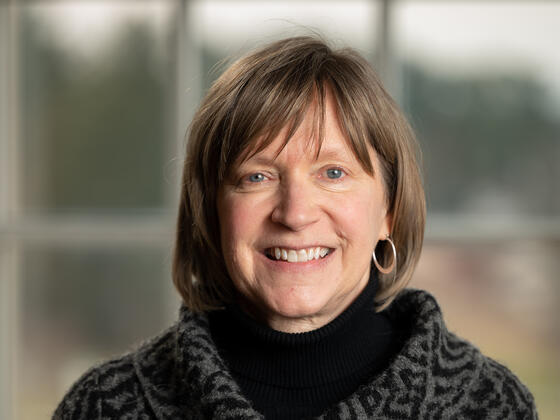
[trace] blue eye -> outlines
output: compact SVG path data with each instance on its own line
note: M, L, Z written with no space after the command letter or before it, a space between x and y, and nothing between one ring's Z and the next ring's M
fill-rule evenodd
M261 173L257 173L250 175L249 178L248 178L250 182L257 183L261 182L265 180L265 176Z
M328 178L331 179L339 179L343 177L344 175L344 171L338 168L330 168L332 169L327 169L326 173Z

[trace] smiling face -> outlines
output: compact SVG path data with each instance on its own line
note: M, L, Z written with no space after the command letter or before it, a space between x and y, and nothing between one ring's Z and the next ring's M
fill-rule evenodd
M283 149L283 132L265 149L233 167L227 180L218 192L218 214L220 225L222 250L227 269L236 288L240 292L244 309L276 330L288 332L301 332L316 329L328 323L343 311L360 293L368 282L372 252L378 240L384 239L389 232L390 217L387 213L386 197L378 160L372 148L370 154L374 167L374 177L365 172L353 154L339 125L331 98L327 94L325 114L325 133L319 156L310 138L314 123L313 112L309 112L295 134Z

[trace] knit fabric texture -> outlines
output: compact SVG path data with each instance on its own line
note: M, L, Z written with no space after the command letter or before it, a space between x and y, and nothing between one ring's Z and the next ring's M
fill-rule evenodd
M447 330L438 304L431 295L423 291L408 289L401 292L386 311L398 325L409 325L409 332L405 341L386 369L374 376L351 395L325 411L318 419L538 419L532 394L506 367L481 354L477 348ZM259 419L264 418L242 394L219 354L209 332L208 320L206 314L194 314L182 306L179 321L173 326L128 354L90 369L70 389L54 413L53 419Z

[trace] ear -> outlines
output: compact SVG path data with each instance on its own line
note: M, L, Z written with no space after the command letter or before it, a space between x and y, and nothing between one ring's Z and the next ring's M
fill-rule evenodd
M386 237L392 233L392 222L393 218L391 213L387 212L386 212L381 225L380 227L378 240L382 241L386 239Z

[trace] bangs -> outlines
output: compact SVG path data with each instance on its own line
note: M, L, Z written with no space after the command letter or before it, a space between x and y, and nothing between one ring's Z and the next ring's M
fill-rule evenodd
M373 167L367 146L373 146L362 129L364 124L360 122L362 116L351 115L343 110L348 109L338 90L325 78L321 80L310 80L303 88L287 86L275 86L270 90L280 95L271 95L256 107L257 114L252 118L247 114L242 117L252 120L250 129L231 139L232 143L229 148L230 152L224 162L226 175L233 166L243 163L258 154L268 147L284 132L281 145L276 152L276 158L290 141L306 117L310 114L313 119L311 132L307 140L309 148L314 148L315 155L318 159L325 136L325 122L327 95L331 96L340 128L350 149L362 167L368 174L373 175ZM232 121L233 125L239 126L239 122Z
M316 156L319 155L324 135L325 103L325 91L321 85L313 85L305 98L302 94L291 103L277 104L273 103L267 104L271 109L262 111L271 116L255 124L255 134L241 145L238 156L231 156L230 164L244 162L264 150L284 131L282 142L276 153L275 158L279 155L289 142L308 114L312 112L313 120L312 131L308 139L309 146L315 147ZM278 108L285 112L277 112Z

